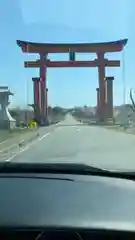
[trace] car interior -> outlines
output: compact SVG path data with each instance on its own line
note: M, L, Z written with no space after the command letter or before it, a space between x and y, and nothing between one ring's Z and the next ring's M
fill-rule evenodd
M4 239L2 240L9 239L29 240L44 240L42 239L51 240L57 239L62 240L79 240L98 239L134 239L135 237L135 232L117 231L98 229L93 229L77 230L65 229L67 230L61 229L57 229L46 230L48 229L42 230L35 230L31 229L27 230L11 229L4 229L0 230L0 239Z

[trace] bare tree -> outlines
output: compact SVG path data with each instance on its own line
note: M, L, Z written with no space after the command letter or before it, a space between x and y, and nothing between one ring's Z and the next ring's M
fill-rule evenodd
M135 111L135 102L133 96L133 89L130 89L130 97L132 104L131 108L134 113Z

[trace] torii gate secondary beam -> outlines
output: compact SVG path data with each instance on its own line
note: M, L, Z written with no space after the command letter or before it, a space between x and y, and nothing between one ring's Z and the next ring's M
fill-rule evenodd
M100 63L97 58L96 60L92 61L50 61L48 60L43 62L44 66L46 66L48 68L54 68L71 67L99 67L100 65ZM24 67L27 68L39 68L41 65L40 60L36 60L38 61L25 61L24 63ZM105 67L120 67L120 61L114 60L109 60L105 59L105 61L103 63Z

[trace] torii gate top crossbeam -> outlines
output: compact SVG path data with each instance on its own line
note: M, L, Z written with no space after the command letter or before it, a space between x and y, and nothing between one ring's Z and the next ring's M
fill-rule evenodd
M122 51L128 40L129 39L125 39L121 40L112 42L94 43L74 43L76 44L68 43L70 44L63 43L59 44L55 43L38 43L25 41L17 40L17 45L21 48L23 52L28 53L67 53L71 51L80 53L79 52L83 53L88 52L94 53L99 52L118 52Z

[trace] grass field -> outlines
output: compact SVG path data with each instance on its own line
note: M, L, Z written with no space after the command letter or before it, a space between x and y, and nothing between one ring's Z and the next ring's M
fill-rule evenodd
M33 129L25 128L21 129L17 128L19 129L9 130L0 130L0 142L2 142L3 141L17 136L20 135L30 132L34 131L37 129Z
M0 142L1 142L5 140L10 139L14 137L18 137L17 136L25 134L33 131L37 131L37 128L29 129L31 128L15 128L17 129L9 130L0 130ZM49 120L50 120L50 124L54 124L58 122L63 120L65 116L62 114L58 114L51 116Z

